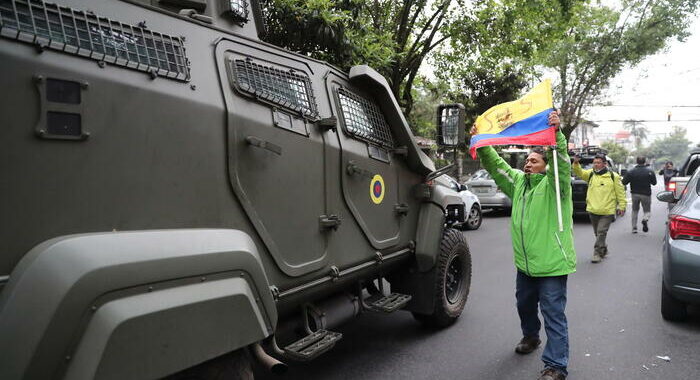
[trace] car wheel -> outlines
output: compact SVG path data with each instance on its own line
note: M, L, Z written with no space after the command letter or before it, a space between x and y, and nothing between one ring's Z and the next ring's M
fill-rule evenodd
M165 378L167 380L206 380L210 379L217 380L253 380L254 377L251 364L250 355L246 349L240 349L218 357Z
M478 204L474 204L471 208L466 220L463 225L464 229L471 230L477 230L480 226L482 222L482 214L481 209Z
M471 257L468 245L462 233L454 229L445 229L440 246L440 252L434 269L435 273L434 300L434 310L429 314L412 313L415 319L426 326L438 328L444 328L454 323L461 314L466 304L470 289L471 277Z
M687 305L684 303L674 298L662 283L661 306L661 312L662 316L665 320L672 321L684 321L687 317Z

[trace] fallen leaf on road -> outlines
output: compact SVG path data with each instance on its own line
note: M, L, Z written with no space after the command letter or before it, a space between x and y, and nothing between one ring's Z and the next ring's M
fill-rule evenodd
M658 358L667 362L670 362L671 360L669 356L655 356Z

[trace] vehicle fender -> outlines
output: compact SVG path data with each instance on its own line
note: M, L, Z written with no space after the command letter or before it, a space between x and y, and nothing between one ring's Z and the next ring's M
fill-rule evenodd
M40 244L27 253L11 274L9 282L0 295L0 342L5 342L0 359L0 379L98 378L159 378L263 339L271 334L277 321L276 308L258 252L251 238L241 231L218 229L191 229L83 234L55 238Z
M419 221L417 226L415 256L416 258L416 265L419 272L426 272L433 268L435 264L437 255L439 254L439 248L445 222L445 210L435 203L425 202L421 204L419 212Z
M431 194L430 201L435 204L440 206L445 211L449 205L462 204L463 201L459 194L450 188L449 187L437 185L431 187Z

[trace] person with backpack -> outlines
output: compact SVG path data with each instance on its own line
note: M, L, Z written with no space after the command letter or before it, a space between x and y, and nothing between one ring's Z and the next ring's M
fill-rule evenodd
M657 184L656 174L646 164L646 158L642 156L636 157L637 165L631 170L627 172L622 180L623 185L630 184L630 190L632 202L632 233L637 233L637 223L640 203L643 209L643 214L641 223L643 232L648 232L648 222L651 211L650 207L651 203L651 186Z
M586 199L586 209L590 218L596 240L594 244L594 251L591 263L599 263L607 256L608 252L606 241L608 230L616 215L623 216L626 209L626 202L625 191L619 176L607 168L607 162L604 155L596 155L593 161L593 169L583 169L580 164L580 157L575 155L572 167L573 173L583 180L588 182L588 187Z

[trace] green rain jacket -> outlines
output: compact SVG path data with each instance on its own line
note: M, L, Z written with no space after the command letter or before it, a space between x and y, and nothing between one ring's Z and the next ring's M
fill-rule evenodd
M572 224L571 169L566 140L562 132L557 132L557 142L559 181L560 185L563 231L559 233L556 201L555 178L552 150L547 152L548 162L546 174L526 174L520 170L511 168L497 153L492 147L477 148L477 152L484 167L491 175L500 189L512 199L512 209L510 230L514 254L514 263L518 270L532 277L544 277L566 275L576 272L576 255L573 242Z

